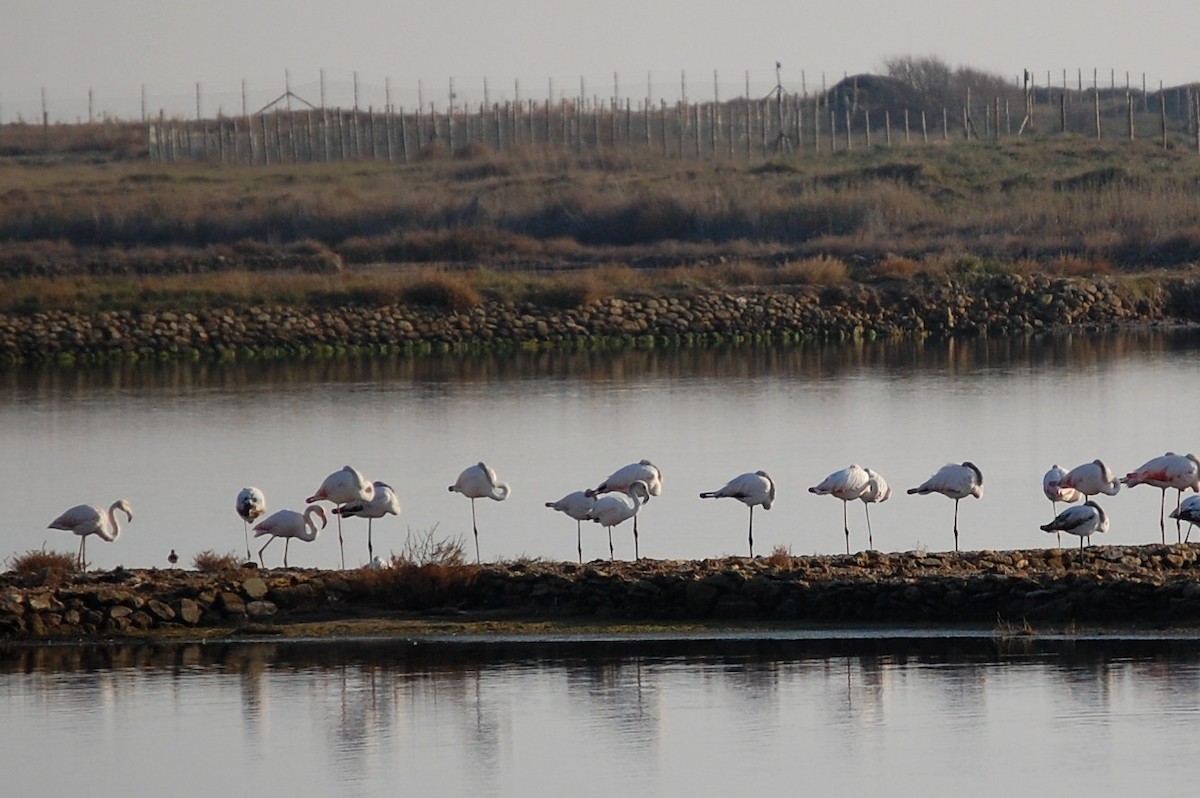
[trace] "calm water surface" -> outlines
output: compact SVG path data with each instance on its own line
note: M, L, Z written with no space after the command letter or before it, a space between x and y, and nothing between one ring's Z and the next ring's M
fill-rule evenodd
M871 513L877 549L951 548L952 501L902 495L948 461L974 460L985 471L985 497L961 504L963 548L1034 547L1050 539L1036 528L1052 516L1039 488L1042 474L1054 462L1068 468L1100 456L1121 473L1164 451L1200 451L1191 413L1200 385L1200 333L1183 331L992 341L734 348L698 351L520 355L305 363L148 365L115 369L45 369L0 372L0 478L8 489L4 554L42 547L74 551L78 540L45 525L69 505L131 499L136 517L116 545L91 539L87 554L94 567L163 565L171 547L189 561L201 550L244 553L242 524L233 511L234 495L246 483L264 488L271 508L299 508L327 474L348 463L398 489L405 511L375 524L376 551L400 550L409 530L470 539L470 502L445 490L465 466L484 459L514 488L510 501L477 503L483 559L530 557L575 559L575 524L542 504L598 482L619 466L647 457L663 468L666 490L643 510L641 553L653 558L696 558L746 552L746 509L732 500L700 502L697 495L744 471L766 469L779 485L775 509L755 514L757 553L782 544L798 554L842 551L841 502L805 490L851 461L874 467L890 479L897 495ZM1106 543L1156 541L1159 491L1144 486L1104 501L1113 523ZM292 565L334 567L338 561L336 535L327 530L315 543L291 546ZM352 520L346 526L348 564L366 562L365 522ZM601 557L607 547L601 528L585 529L584 557ZM852 547L866 548L862 507L851 505ZM617 557L633 557L629 525L616 529ZM268 549L268 564L280 564L282 543Z
M668 640L635 642L536 642L483 645L392 642L184 645L155 648L43 648L0 651L0 746L5 758L4 794L28 796L220 795L725 795L745 793L839 795L1185 795L1194 791L1194 731L1200 719L1200 643L1176 640L1098 641L1038 640L1009 644L983 639L915 640L900 636L881 639Z

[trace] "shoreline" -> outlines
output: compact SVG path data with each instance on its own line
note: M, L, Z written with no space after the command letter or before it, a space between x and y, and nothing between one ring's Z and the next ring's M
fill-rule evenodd
M364 354L416 355L457 352L571 350L701 346L733 342L849 341L1025 335L1067 329L1094 331L1155 325L1182 326L1196 322L1200 281L1183 277L1068 278L1039 275L1000 274L938 279L926 277L824 286L796 286L734 291L699 290L598 299L566 308L493 298L465 308L403 305L347 304L328 309L309 305L205 308L186 312L167 309L79 311L55 310L0 314L0 367L27 364L118 363L148 361L299 359Z
M1132 630L1200 634L1200 545L1093 546L1084 551L1056 549L943 553L911 552L802 557L721 558L708 560L569 563L518 561L479 565L413 565L346 571L239 568L213 573L169 569L118 570L61 576L0 574L0 642L49 641L259 639L386 637L424 639L477 636L490 641L534 636L684 634L726 628L794 635L805 629L856 628L974 629L1004 638L1036 637L1042 630Z

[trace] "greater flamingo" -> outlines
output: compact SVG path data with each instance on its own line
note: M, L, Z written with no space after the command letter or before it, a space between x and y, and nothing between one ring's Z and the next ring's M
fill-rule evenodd
M581 527L582 520L589 520L589 515L595 503L595 491L588 489L571 492L557 501L544 503L546 507L563 513L577 521L577 547L579 560L582 564Z
M85 549L87 536L95 535L108 542L115 542L121 533L120 523L115 514L118 509L127 515L127 522L132 522L132 511L130 503L124 499L118 499L106 511L99 507L90 505L78 505L67 510L49 524L47 528L68 531L81 537L80 547L77 557L77 565L81 571L86 569L86 554Z
M871 503L881 503L889 499L891 495L891 489L883 476L869 467L865 469L869 478L867 489L858 498L864 503L869 539L869 546L873 551L873 536L869 514L869 507Z
M628 493L630 486L636 481L643 482L647 490L646 502L652 496L660 496L662 489L663 481L661 470L647 459L643 459L635 463L629 464L615 471L594 490L598 494L616 491ZM634 517L634 527L635 545L638 535L638 519L636 513Z
M1057 517L1057 502L1063 502L1073 504L1083 498L1079 491L1070 487L1064 487L1061 483L1067 472L1055 464L1044 474L1042 485L1044 494L1052 503L1053 512ZM1056 538L1061 547L1061 531Z
M1191 528L1200 522L1200 496L1191 496L1183 501L1177 509L1170 514L1170 517L1179 521L1185 521L1189 523L1189 531L1184 538L1184 543L1188 542L1190 535Z
M261 490L256 487L245 487L238 492L235 505L236 512L244 523L244 533L248 561L253 557L250 550L248 527L265 513L267 508L265 496Z
M313 542L321 529L327 525L327 518L323 508L318 505L310 504L303 513L288 509L278 510L254 526L255 538L269 534L270 538L258 552L260 564L264 567L263 554L266 548L277 538L285 538L285 552L283 560L284 567L288 567L287 557L291 539L297 538L305 542ZM312 518L314 514L322 521L319 529Z
M1169 487L1177 490L1177 510L1181 507L1183 489L1190 488L1195 492L1200 492L1200 462L1193 454L1179 455L1169 452L1162 456L1153 458L1134 471L1127 474L1121 481L1126 487L1132 487L1142 484L1148 484L1160 488L1162 492L1160 503L1160 530L1161 540L1165 545L1165 493ZM1180 523L1176 518L1177 542L1181 540Z
M484 497L497 501L503 501L511 494L510 486L506 483L500 482L495 471L482 461L461 472L454 485L449 486L448 491L457 492L471 499L473 533L477 555L477 562L480 562L478 535L475 512L475 499Z
M368 501L372 499L374 494L374 486L363 475L351 466L347 465L327 476L316 493L306 499L306 505L319 501L328 501L339 507L351 502ZM340 513L338 519L338 534L342 568L345 569L344 550Z
M368 542L369 562L374 560L372 537L372 521L377 518L381 518L388 514L399 515L401 511L401 503L393 488L389 485L376 480L373 484L373 497L368 500L359 500L348 502L340 507L335 507L332 512L340 517L364 517L368 519Z
M750 557L753 558L753 509L757 504L769 511L775 499L776 491L775 483L765 471L760 470L755 472L742 474L730 480L727 484L717 491L699 493L699 498L736 498L749 508L749 529L748 536Z
M867 470L856 464L853 464L829 475L819 484L808 489L810 493L821 495L831 495L843 501L843 510L844 530L846 545L846 554L850 552L847 512L847 503L852 500L859 499L867 489L870 479Z
M1085 500L1100 493L1112 496L1119 492L1121 484L1114 476L1111 470L1101 460L1097 459L1091 462L1079 465L1069 471L1059 481L1059 487L1073 489L1084 495Z
M611 492L596 499L594 506L589 514L589 518L607 528L610 548L610 560L614 558L611 528L631 518L635 519L634 535L635 549L635 559L641 559L638 547L638 534L636 530L636 517L642 504L649 500L650 493L647 484L641 480L635 480L628 487L628 493Z
M954 524L955 552L959 550L959 534L957 524L959 500L968 496L983 497L983 477L979 468L971 462L965 461L961 464L947 464L929 479L917 487L908 489L907 493L925 495L932 493L939 493L955 501Z
M1091 534L1108 532L1109 526L1109 520L1105 512L1096 502L1089 500L1082 505L1069 507L1057 515L1053 521L1039 527L1045 532L1065 532L1079 536L1081 556L1083 550L1085 538L1090 539Z

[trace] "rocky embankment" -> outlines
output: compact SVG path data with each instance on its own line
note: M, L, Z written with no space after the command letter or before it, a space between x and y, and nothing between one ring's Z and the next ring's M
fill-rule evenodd
M1194 626L1200 624L1200 547L1185 545L1131 547L1103 546L1085 550L988 551L956 553L865 553L843 556L705 560L571 563L517 562L471 566L410 566L376 570L336 571L239 569L216 574L179 570L120 570L74 575L53 586L46 574L0 576L0 637L11 639L123 637L172 630L200 634L202 629L280 631L296 623L374 618L489 617L672 620L891 623L1033 624L1038 622Z
M244 309L211 308L193 312L93 312L50 311L0 315L0 362L141 358L230 357L241 353L305 355L344 350L405 351L456 345L570 345L596 338L674 341L714 341L742 335L777 339L883 337L887 336L1009 334L1073 326L1097 328L1117 325L1196 320L1200 315L1200 283L1179 280L1138 283L1105 278L1092 280L1009 274L945 280L925 279L735 292L702 291L684 295L607 298L578 307L557 308L492 300L465 310L402 306L344 306L333 309L275 306Z

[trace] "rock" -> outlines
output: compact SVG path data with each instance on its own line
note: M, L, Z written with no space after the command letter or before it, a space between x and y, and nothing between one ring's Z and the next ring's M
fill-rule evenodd
M200 622L202 611L200 606L195 600L187 598L177 600L173 608L174 613L181 622L190 626L195 626Z
M245 580L242 584L242 593L248 598L252 600L259 600L266 596L268 592L268 587L264 580L256 576Z
M278 611L278 607L273 603L269 601L256 600L249 602L246 606L246 613L251 620L258 622L266 621L273 617Z

